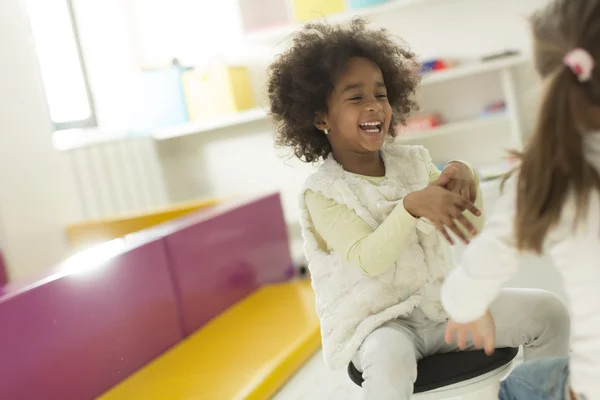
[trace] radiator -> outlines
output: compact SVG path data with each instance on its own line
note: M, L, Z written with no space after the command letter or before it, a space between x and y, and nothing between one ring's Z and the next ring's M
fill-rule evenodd
M75 175L78 192L81 202L84 220L94 219L106 217L114 217L141 212L151 209L168 205L168 197L164 177L154 142L151 138L131 138L122 140L93 144L66 151Z

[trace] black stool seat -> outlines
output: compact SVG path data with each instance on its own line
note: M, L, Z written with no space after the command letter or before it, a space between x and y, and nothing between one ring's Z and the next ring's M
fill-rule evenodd
M437 354L425 358L418 362L417 368L418 372L416 381L414 385L414 393L423 393L469 380L493 371L511 362L516 356L518 352L518 348L503 348L496 350L492 356L487 356L483 350L456 352L441 354ZM357 385L362 386L363 381L362 375L351 362L348 366L348 373L352 381Z

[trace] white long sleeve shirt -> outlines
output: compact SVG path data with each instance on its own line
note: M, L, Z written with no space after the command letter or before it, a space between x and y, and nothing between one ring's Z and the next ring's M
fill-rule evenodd
M570 360L571 384L576 392L582 394L589 400L600 400L600 193L594 193L591 197L587 216L574 227L575 215L575 203L571 198L565 206L559 223L546 239L544 250L553 260L562 277L572 318L572 352ZM513 178L489 216L488 221L482 232L466 250L460 263L448 277L442 290L442 303L451 317L459 323L471 322L481 317L492 303L505 283L517 272L519 267L513 229L515 217L516 186ZM586 137L586 157L600 172L600 133Z

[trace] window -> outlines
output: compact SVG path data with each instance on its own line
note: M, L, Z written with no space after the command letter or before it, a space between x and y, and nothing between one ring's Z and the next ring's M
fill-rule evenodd
M40 68L51 118L57 130L96 126L96 118L78 38L76 24L74 19L72 5L70 0L27 0L26 3Z

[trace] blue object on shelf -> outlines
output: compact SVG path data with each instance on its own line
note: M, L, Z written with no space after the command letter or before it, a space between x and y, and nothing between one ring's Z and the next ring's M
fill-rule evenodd
M507 108L505 102L503 101L498 101L500 102L493 103L485 107L480 114L481 117L487 117L500 114L505 113Z
M181 76L184 69L176 64L167 68L141 72L135 86L131 112L130 133L147 133L153 129L178 125L188 122L188 115L182 85Z
M435 60L433 61L431 61L423 62L421 66L420 74L424 74L429 73L434 71L436 62Z
M348 5L350 9L357 9L364 8L384 3L391 1L389 0L349 0Z

